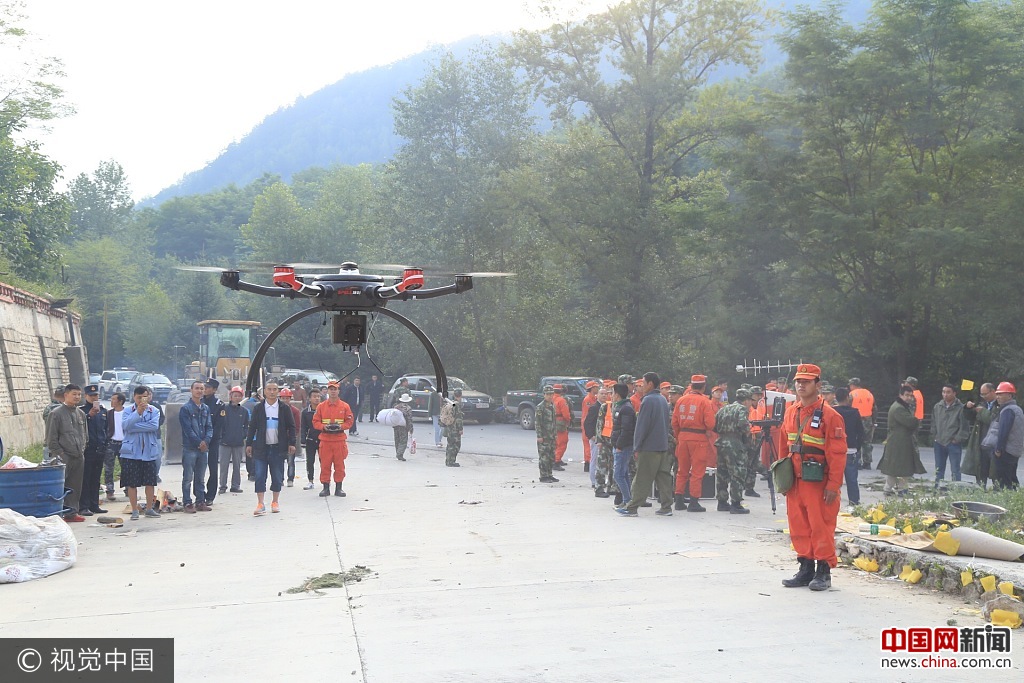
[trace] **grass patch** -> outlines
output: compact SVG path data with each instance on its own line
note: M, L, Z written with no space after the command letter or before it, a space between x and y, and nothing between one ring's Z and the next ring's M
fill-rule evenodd
M326 573L320 576L307 579L302 585L287 589L286 593L293 594L311 592L323 595L322 589L329 588L340 588L352 582L358 582L375 574L369 568L361 565L357 565L346 572L336 573Z
M43 458L43 443L39 442L30 445L22 449L16 449L12 448L4 451L3 462L7 462L11 456L16 455L29 461L37 464L41 462Z
M897 518L894 526L901 530L909 524L915 532L926 530L934 533L941 524L928 524L928 518L938 514L956 515L956 511L951 506L952 502L964 500L993 504L1005 508L1008 512L996 523L985 520L976 521L965 518L959 520L959 526L977 529L995 536L1024 544L1024 490L984 491L978 487L968 485L956 486L946 490L934 490L931 484L911 483L909 494L897 497L888 497L876 505L882 507L886 517L885 524L893 517ZM864 518L874 506L863 505L855 507L853 514Z

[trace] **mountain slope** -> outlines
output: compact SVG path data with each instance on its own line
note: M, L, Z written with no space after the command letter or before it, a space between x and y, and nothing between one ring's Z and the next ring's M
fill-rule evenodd
M389 65L353 74L269 115L240 141L231 144L210 164L185 176L180 182L141 202L140 206L155 206L172 197L207 193L233 183L240 187L268 173L280 176L286 181L295 173L311 167L385 162L402 144L393 129L392 101L406 88L417 83L442 53L433 48ZM504 40L499 35L487 38L471 37L444 48L462 59L483 43ZM848 21L863 22L871 0L850 0L842 13ZM764 70L780 65L785 56L772 40L764 46ZM714 80L744 76L744 69L724 67L713 76ZM767 0L766 4L777 12L796 8L785 0ZM806 6L824 6L828 0L807 0ZM538 122L544 129L550 125L544 116Z

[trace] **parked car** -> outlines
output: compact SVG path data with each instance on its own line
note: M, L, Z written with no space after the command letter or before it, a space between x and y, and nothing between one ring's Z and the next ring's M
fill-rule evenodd
M474 390L464 381L460 378L448 375L449 398L456 387L463 390L461 405L465 418L474 420L480 424L487 424L493 421L494 400L488 395L482 392ZM395 392L403 377L409 380L409 384L413 398L412 409L413 417L428 418L427 400L428 396L427 386L437 386L436 376L432 374L408 374L397 378L387 397L386 405L393 405Z
M89 373L87 384L94 384L98 385L101 379L102 375L101 373Z
M319 387L325 387L329 381L336 381L340 379L335 373L317 369L287 369L277 377L279 381L285 383L289 386L297 379L305 386L313 385L314 379Z
M563 394L569 403L572 414L572 426L579 426L582 420L582 401L586 393L585 384L589 381L594 380L600 382L600 378L584 377L549 376L541 378L537 390L512 390L507 392L503 402L508 421L518 421L523 429L531 430L535 428L534 419L537 404L543 400L543 386L548 385L562 384L563 388Z
M177 387L173 384L169 378L162 374L152 373L140 373L135 374L127 387L126 394L130 401L136 386L143 385L149 387L153 393L152 403L157 404L166 404L172 391L177 391Z
M135 368L121 367L105 371L101 374L99 382L99 392L102 399L108 399L115 393L120 392L125 393L132 379L136 373Z

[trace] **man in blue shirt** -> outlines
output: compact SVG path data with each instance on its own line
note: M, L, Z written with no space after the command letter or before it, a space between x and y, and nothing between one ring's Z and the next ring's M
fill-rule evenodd
M659 390L661 380L657 373L649 372L643 376L642 399L634 430L633 447L636 454L636 473L632 483L631 498L624 508L614 508L620 515L633 517L638 516L638 508L646 501L653 482L657 484L660 507L655 513L662 516L672 516L674 481L671 471L674 455L668 451L668 436L670 420L668 402Z
M190 387L191 398L179 410L179 421L182 432L183 452L182 456L183 472L182 486L184 509L186 513L213 510L206 504L205 485L208 463L208 453L213 434L213 426L209 408L202 400L204 393L204 383L195 380ZM195 505L192 497L195 493Z

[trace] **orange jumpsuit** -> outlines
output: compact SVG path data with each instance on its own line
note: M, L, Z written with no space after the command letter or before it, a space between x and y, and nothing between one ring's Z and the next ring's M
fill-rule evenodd
M705 395L692 389L687 390L677 403L672 418L672 427L677 439L676 456L678 467L676 477L675 492L678 496L683 493L688 479L691 499L699 499L702 492L702 484L706 469L712 461L713 453L710 439L715 423L715 413L710 399Z
M862 387L849 392L852 399L852 405L859 413L864 420L872 417L874 408L874 398L872 392Z
M561 463L568 446L568 432L572 417L568 402L561 394L555 394L554 399L556 432L555 449L555 461Z
M799 558L826 561L831 568L837 565L834 534L841 502L839 494L845 469L847 444L844 418L820 397L811 406L803 406L799 400L788 405L781 432L785 433L788 444L794 446L801 443L805 453L792 455L796 477L794 485L786 494L787 513L791 540ZM808 458L825 463L825 480L821 482L805 482L802 478L802 462ZM827 505L823 499L826 489L837 494L832 504ZM820 408L822 412L820 425L813 427L813 413Z
M319 404L312 419L312 427L319 431L319 446L318 453L321 467L320 476L320 481L325 484L331 482L331 469L333 464L334 470L333 479L335 483L343 482L345 475L345 460L348 454L346 431L352 426L354 419L353 413L346 402L339 400L333 402L329 399ZM339 432L325 432L324 427L328 424L339 424L343 429Z
M582 416L584 420L591 406L599 403L595 392L588 392L582 402ZM584 457L584 461L587 463L591 462L591 448L589 440L584 432L582 435Z

